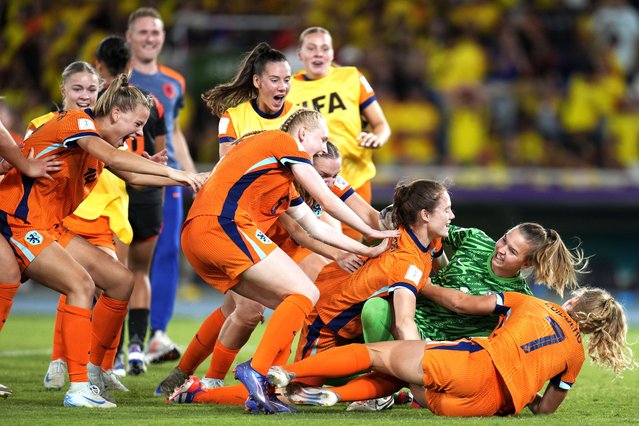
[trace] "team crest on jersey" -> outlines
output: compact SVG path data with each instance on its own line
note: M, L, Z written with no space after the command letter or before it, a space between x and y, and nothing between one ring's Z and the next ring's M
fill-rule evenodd
M313 213L314 213L316 217L320 217L323 211L323 210L322 206L318 203L314 203L312 207Z
M25 237L25 240L28 244L33 245L40 245L43 241L44 239L40 233L34 230L27 233Z
M78 129L81 130L96 130L94 122L92 120L84 118L80 118L79 120L78 118Z
M405 279L410 281L418 285L423 275L423 272L416 266L411 264L408 269L404 277Z
M256 238L258 238L262 243L267 244L271 244L272 242L262 231L258 230L257 230L255 234Z
M341 190L343 190L347 188L349 184L348 183L346 180L339 175L335 178L335 180L334 185Z

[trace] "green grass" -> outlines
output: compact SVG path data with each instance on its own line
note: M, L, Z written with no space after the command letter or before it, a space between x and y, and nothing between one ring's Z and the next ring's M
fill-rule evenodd
M534 417L527 410L513 418L461 419L436 417L426 410L418 410L403 406L382 412L366 413L345 413L345 403L329 408L300 407L301 414L292 416L253 416L244 413L241 407L166 404L159 398L152 396L153 390L176 363L170 363L150 366L145 376L123 378L123 383L131 389L130 393L117 393L118 408L111 410L68 409L62 406L64 392L46 392L41 382L48 365L51 343L53 320L47 316L12 315L0 336L0 383L10 386L14 391L14 396L0 402L0 424L63 424L67 425L84 424L94 425L103 424L161 425L166 424L254 424L259 423L296 424L321 422L344 425L368 423L373 424L385 424L398 423L407 424L442 423L454 425L463 424L493 424L511 422L537 424L619 424L638 423L639 417L636 413L639 390L639 371L628 372L622 380L614 380L612 374L586 363L574 388L557 412L551 416ZM184 348L199 325L197 320L177 318L170 324L169 335ZM247 360L261 335L261 327L238 357L237 362ZM631 331L631 341L639 341L639 327ZM197 373L202 376L208 362ZM236 383L229 374L227 384Z

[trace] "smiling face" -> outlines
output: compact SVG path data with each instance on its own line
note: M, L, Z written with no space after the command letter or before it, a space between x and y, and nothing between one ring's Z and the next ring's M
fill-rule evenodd
M89 72L79 72L71 74L61 86L61 93L63 97L63 109L68 110L83 109L93 107L96 103L99 87L98 76Z
M270 114L274 114L281 110L285 99L290 90L291 69L288 62L269 62L265 64L264 71L261 75L253 75L253 83L258 91L257 103L260 111Z
M342 160L341 162L341 157L337 158L328 158L321 156L315 156L313 159L313 165L315 169L322 178L328 187L331 188L334 186L336 177L339 175L341 168Z
M497 241L491 264L492 270L497 276L504 277L512 277L518 274L520 270L531 266L528 256L530 249L530 243L524 237L518 228L513 228L505 234Z
M421 211L426 215L427 223L427 231L430 238L442 237L443 238L448 236L448 231L450 223L455 217L455 216L452 210L452 205L450 195L445 190L439 198L439 200L435 208L431 212Z
M125 112L117 107L114 107L109 117L109 121L110 125L107 131L101 132L104 139L117 148L123 145L125 141L131 137L143 136L143 127L149 117L150 112L148 108L140 104L132 110Z
M301 126L297 131L298 139L308 154L312 157L321 152L325 153L329 134L327 124L322 118L319 122L319 126L311 127Z
M149 63L155 61L161 52L165 38L165 34L163 24L161 20L153 17L140 17L135 20L127 32L127 42L131 45L132 57L136 60L145 63Z
M328 74L334 58L334 52L332 44L332 40L330 35L322 32L316 32L307 35L304 39L302 44L298 51L298 57L303 63L304 68L308 77L312 79L316 79L324 77Z

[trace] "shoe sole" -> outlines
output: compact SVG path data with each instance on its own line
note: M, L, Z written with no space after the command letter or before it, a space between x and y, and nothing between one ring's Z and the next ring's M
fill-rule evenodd
M176 348L174 348L169 351L163 354L159 355L147 355L146 358L147 362L151 364L156 364L170 361L174 361L179 359L181 355L180 351Z

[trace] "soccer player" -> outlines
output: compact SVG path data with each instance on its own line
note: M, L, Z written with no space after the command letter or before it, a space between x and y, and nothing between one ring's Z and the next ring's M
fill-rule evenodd
M367 247L338 233L326 232L328 226L318 220L293 187L294 178L330 213L338 219L356 227L370 238L386 238L398 234L393 231L376 231L364 222L328 189L311 164L311 156L326 150L325 145L328 139L328 128L320 113L312 110L301 109L293 112L279 130L266 131L240 139L238 144L219 162L191 208L182 233L182 246L186 256L198 274L208 283L224 293L230 289L275 310L252 360L236 366L236 376L246 387L250 394L249 403L258 410L273 412L278 411L267 398L265 375L280 351L287 350L318 297L317 289L296 264L264 234L284 211L294 219L313 237L350 252L371 257L379 255L386 245Z
M203 323L188 347L178 365L161 383L156 393L168 396L192 374L212 351L210 364L201 382L209 389L223 386L225 378L237 354L247 341L257 324L263 320L264 306L247 298L241 296L230 290L225 295L224 304L209 316ZM286 215L281 215L275 223L267 232L267 236L279 246L305 273L314 282L320 270L333 259L344 271L352 273L365 263L360 257L327 245L309 237L304 230ZM366 203L339 174L341 167L341 158L336 146L329 141L326 145L326 153L318 153L313 158L313 166L333 193L343 201L366 222L373 227L379 227L379 212ZM326 217L321 206L312 199L301 187L297 186L299 192L316 215L322 220ZM289 351L284 351L280 354L282 364L288 361ZM339 221L334 232L341 232ZM248 395L244 394L243 403Z
M126 38L132 49L132 64L131 83L153 94L163 104L167 132L165 142L168 153L168 166L195 173L195 167L184 136L177 119L180 111L184 104L185 88L185 80L178 72L160 64L158 58L163 46L165 38L164 24L158 11L153 8L143 7L132 12L129 17ZM164 196L163 219L161 232L156 245L151 267L151 297L150 320L151 335L146 350L146 361L153 363L178 359L180 355L179 349L166 334L166 329L172 316L179 279L179 269L180 231L183 221L182 187L166 187Z
M129 87L127 76L121 75L110 86L92 110L62 111L37 129L25 141L25 149L33 148L36 156L56 153L63 161L62 169L51 179L34 180L24 176L16 169L11 170L0 184L0 231L12 248L22 274L66 295L67 301L62 322L62 333L71 384L64 401L66 406L86 406L106 408L116 406L100 396L97 389L89 385L87 369L92 366L101 366L106 349L113 347L115 335L122 325L133 283L133 275L117 261L62 226L62 219L75 210L94 186L105 164L117 172L120 177L132 183L162 185L189 184L197 191L206 176L185 173L150 161L133 154L115 149L129 137L140 134L147 119L152 101L135 88ZM91 307L96 284L103 292L91 314Z
M343 168L342 175L367 202L371 203L371 186L370 181L375 175L375 167L372 160L373 149L383 146L389 139L391 130L370 84L357 68L348 66L340 67L333 65L334 53L331 34L325 29L320 27L309 27L302 32L299 39L298 55L305 68L293 76L289 98L293 104L321 111L327 122L332 141L336 144L343 158ZM345 226L345 233L354 238L361 238L361 235ZM362 116L371 128L370 132L362 130Z
M517 414L527 406L535 414L546 414L555 412L575 382L584 361L583 334L591 334L587 348L588 356L597 363L610 368L617 374L636 365L626 341L627 323L623 308L607 291L594 288L581 288L562 306L527 295L511 292L477 296L434 285L426 285L422 292L425 296L455 312L476 315L499 315L499 323L489 336L443 342L401 341L356 344L335 348L291 365L272 368L269 373L270 384L286 387L291 379L317 376L340 377L371 369L375 372L356 379L372 388L380 395L389 394L407 384L411 387L416 402L440 416L485 416ZM340 397L329 389L315 390L316 400L322 405L332 405ZM537 394L548 380L544 394Z

